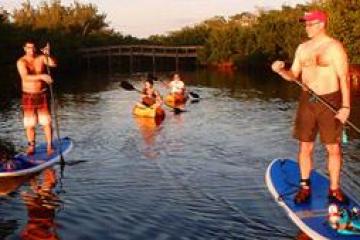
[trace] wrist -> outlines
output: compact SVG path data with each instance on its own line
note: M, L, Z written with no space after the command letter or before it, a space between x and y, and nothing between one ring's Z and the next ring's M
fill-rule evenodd
M350 109L350 106L341 106L341 109Z

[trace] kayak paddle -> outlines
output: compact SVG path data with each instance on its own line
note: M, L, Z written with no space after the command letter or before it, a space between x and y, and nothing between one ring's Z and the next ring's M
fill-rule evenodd
M132 84L127 81L121 81L120 86L126 90L129 91L135 91L141 93L143 92L133 86ZM175 115L180 113L185 111L179 108L174 107L174 109L173 107Z
M58 149L60 156L60 160L61 166L63 166L65 165L65 161L63 156L62 153L62 149L61 151L62 146L60 134L58 119L57 114L57 108L55 104L55 96L54 96L52 84L49 84L50 95L51 101L51 109L54 115L54 119L56 132L57 137L60 144L60 146ZM44 53L46 61L46 67L47 73L50 77L51 75L49 64L49 52L45 53ZM50 48L50 44L48 42L47 45L45 48L47 47Z

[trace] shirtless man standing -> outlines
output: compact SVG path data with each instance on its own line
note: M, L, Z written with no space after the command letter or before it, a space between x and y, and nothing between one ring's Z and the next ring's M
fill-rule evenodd
M22 84L22 101L24 116L24 126L26 130L26 134L28 141L28 145L27 154L33 154L35 150L35 128L38 121L43 126L47 143L47 151L49 155L53 152L52 145L52 137L51 116L49 110L47 88L46 84L51 84L53 81L50 75L44 73L46 65L51 66L56 66L55 62L52 58L48 57L49 49L48 45L42 50L45 55L36 56L35 51L35 46L33 42L27 41L24 46L25 55L18 59L17 64L17 68L21 78Z
M299 45L296 51L293 63L289 70L284 69L285 65L283 61L275 61L272 65L273 71L279 74L284 79L289 81L301 79L302 83L338 110L337 114L333 114L329 109L320 102L316 101L306 89L303 89L300 97L298 109L295 122L294 133L294 137L299 140L299 150L298 159L301 173L300 188L296 195L294 200L296 204L306 203L310 198L311 192L310 175L312 168L314 142L318 131L319 132L321 141L324 144L328 154L328 169L330 177L329 202L346 203L347 200L340 189L340 175L342 163L342 152L340 142L343 123L348 119L350 112L350 85L348 75L348 61L346 53L341 43L327 35L326 31L327 17L326 13L317 10L306 13L301 19L304 23L309 40Z

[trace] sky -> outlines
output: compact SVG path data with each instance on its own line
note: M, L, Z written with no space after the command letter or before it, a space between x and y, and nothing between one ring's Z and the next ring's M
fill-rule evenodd
M255 12L257 8L273 9L277 9L284 5L294 6L297 4L304 4L310 0L77 0L82 3L94 3L98 8L100 13L105 13L107 17L106 20L113 29L120 32L125 35L130 35L141 38L145 38L151 35L160 34L165 34L170 31L178 30L186 26L192 26L214 16L221 16L228 17L246 11ZM19 8L24 0L0 0L0 6L10 12L15 8ZM62 4L69 5L75 1L72 0L62 0ZM29 0L36 7L42 0Z

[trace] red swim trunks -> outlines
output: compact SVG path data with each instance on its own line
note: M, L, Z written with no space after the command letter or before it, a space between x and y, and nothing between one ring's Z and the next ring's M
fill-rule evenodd
M48 103L48 98L47 93L48 92L44 91L40 93L29 93L23 92L22 97L22 103L24 114L24 126L27 127L35 127L38 121L41 125L46 125L50 124L51 120L51 117L49 112Z

